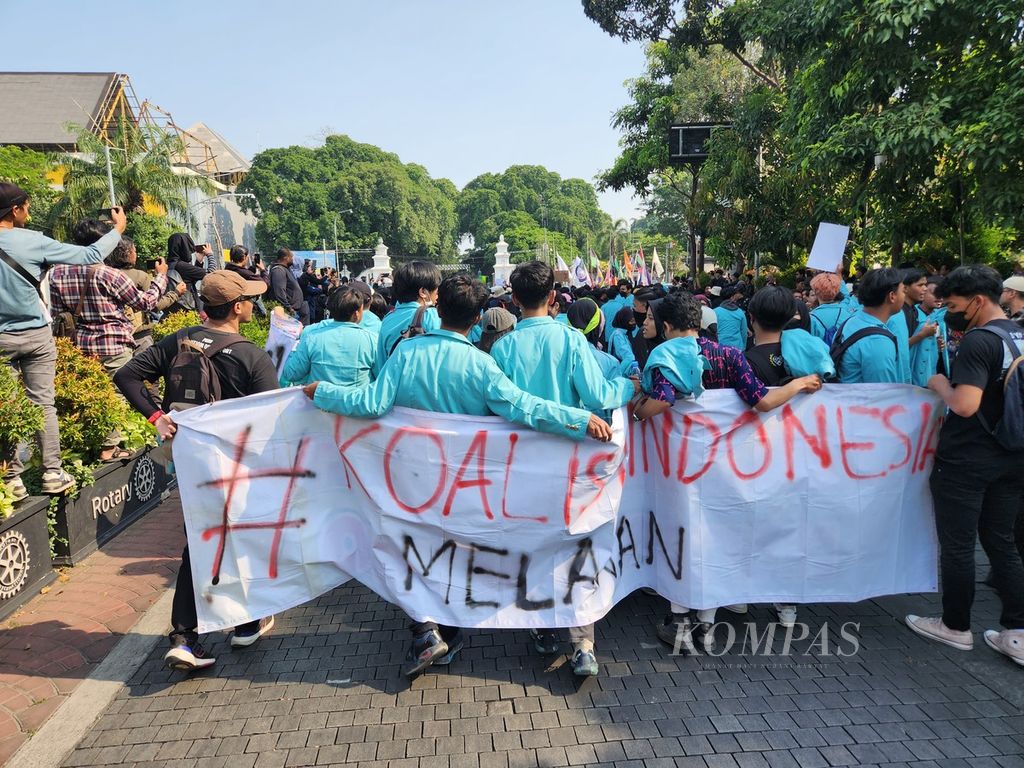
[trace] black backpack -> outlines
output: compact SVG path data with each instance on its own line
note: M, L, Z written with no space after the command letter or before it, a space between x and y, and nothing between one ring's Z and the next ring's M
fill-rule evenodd
M1024 356L1014 340L1006 330L993 326L981 326L972 330L986 331L995 335L1008 347L1012 357L1011 363L1005 374L1003 386L1004 404L1003 416L994 427L990 426L980 410L976 413L982 425L1005 450L1012 451L1024 451L1024 364Z
M427 308L426 305L420 305L416 312L412 321L408 327L403 331L395 341L389 351L389 356L393 354L398 345L401 341L421 335L426 332L423 326L423 318Z
M214 356L228 347L247 340L239 334L217 334L218 338L207 346L191 338L190 331L203 330L200 326L180 330L175 337L177 352L171 363L166 379L164 401L168 410L182 410L218 401L222 398L220 377L211 361Z
M837 331L829 351L836 370L836 377L838 378L842 359L846 353L855 343L868 336L881 335L890 339L896 348L898 358L899 352L898 342L894 334L886 328L878 326L867 326L856 331L847 338L843 338L843 330L845 323Z

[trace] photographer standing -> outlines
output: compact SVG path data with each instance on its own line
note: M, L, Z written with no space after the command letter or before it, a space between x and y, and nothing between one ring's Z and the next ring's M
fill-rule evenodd
M27 193L14 184L0 183L0 298L0 352L20 374L28 398L43 409L44 427L37 435L43 468L42 491L49 494L62 493L74 487L75 481L61 466L58 424L54 401L54 382L57 354L50 326L50 314L42 298L41 283L46 266L52 264L88 265L98 263L116 249L126 225L125 215L119 207L111 210L113 229L88 246L67 245L25 228L29 218L30 201ZM21 458L23 446L17 446L13 457L7 457L5 479L16 500L28 495L20 476L24 468Z

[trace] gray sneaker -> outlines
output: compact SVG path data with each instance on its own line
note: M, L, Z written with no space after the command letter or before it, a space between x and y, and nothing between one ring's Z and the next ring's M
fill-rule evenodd
M29 495L26 487L20 476L15 476L10 478L5 478L4 482L12 495L14 503L21 501Z
M55 495L64 493L76 487L76 481L72 476L62 469L56 470L47 470L42 477L42 493Z

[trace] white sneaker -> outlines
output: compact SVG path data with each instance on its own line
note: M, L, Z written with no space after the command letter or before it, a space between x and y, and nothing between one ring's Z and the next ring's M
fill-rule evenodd
M724 609L736 614L743 615L748 613L748 604L733 604L729 605L723 606Z
M943 643L949 646L960 650L969 651L973 649L973 634L968 631L957 631L949 628L945 625L940 617L921 617L914 615L907 615L904 620L910 629L921 636Z
M986 644L993 649L1005 655L1020 666L1024 666L1024 629L999 631L989 630L985 631L983 635Z
M780 624L785 627L792 627L796 624L797 618L797 609L795 604L783 604L775 603L774 606L778 616Z
M237 628L231 637L230 644L232 648L242 648L251 646L253 644L274 627L275 621L274 615L261 619L255 628L251 628L244 632L240 632Z

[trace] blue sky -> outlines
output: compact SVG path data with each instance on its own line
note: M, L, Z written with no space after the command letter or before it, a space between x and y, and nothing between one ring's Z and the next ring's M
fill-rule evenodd
M584 15L579 0L462 1L422 0L244 2L221 0L126 4L38 1L18 4L13 18L21 32L5 35L2 69L52 71L121 71L130 75L137 94L172 112L179 125L203 120L250 157L260 148L317 143L325 128L384 148L462 186L478 174L519 163L540 164L563 175L591 179L617 155L618 133L609 125L612 112L626 102L625 80L644 71L643 47L611 39ZM614 217L637 217L637 204L628 193L602 193L601 204Z

